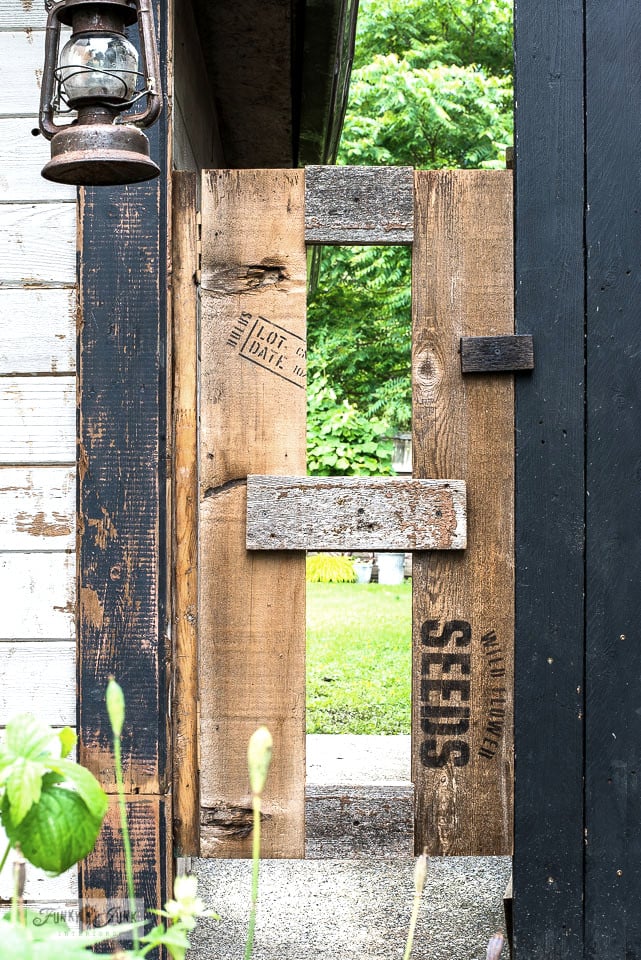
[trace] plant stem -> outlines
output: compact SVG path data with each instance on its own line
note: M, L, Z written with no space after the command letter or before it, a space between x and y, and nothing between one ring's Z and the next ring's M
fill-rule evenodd
M132 852L128 825L122 768L121 747L121 737L114 733L114 758L119 807L125 862L125 869L131 919L132 924L136 922L136 906ZM140 945L138 928L136 925L133 930L133 937L134 951L138 950Z
M421 898L422 895L420 891L415 891L413 906L408 933L403 960L409 960L413 944L414 935L419 913Z
M259 881L260 849L261 839L260 835L261 829L261 797L255 793L252 798L253 818L252 859L252 877L251 906L244 960L251 960L253 949L254 934L256 921Z
M2 871L5 865L11 850L11 843L9 842L7 846L1 861L0 862L0 872Z

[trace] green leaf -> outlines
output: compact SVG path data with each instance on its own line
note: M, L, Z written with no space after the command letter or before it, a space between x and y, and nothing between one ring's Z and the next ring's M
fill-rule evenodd
M153 929L149 934L142 938L143 942L157 946L164 946L168 951L174 960L184 960L186 952L189 947L189 939L182 923L176 923L166 929L160 924Z
M13 820L16 824L21 822L28 813L34 803L37 803L40 797L42 780L47 768L42 762L28 760L18 757L9 768L6 780L6 795L11 807Z
M73 750L77 742L77 736L73 729L67 726L58 732L58 736L61 742L61 756L64 758L68 756Z
M59 778L57 774L49 774L43 778L40 800L33 805L23 820L15 821L13 809L5 794L0 811L0 818L8 838L13 845L19 844L25 857L35 866L56 875L65 871L87 855L93 848L101 826L101 818L95 816L88 808L80 794L56 782Z
M31 937L26 929L14 924L8 924L0 933L0 960L32 960L33 956L33 946Z
M8 721L5 736L5 746L6 754L10 755L12 759L20 758L38 760L51 756L59 757L61 750L60 740L54 731L47 725L38 720L31 714L21 714Z
M106 814L108 803L107 797L97 780L89 770L73 761L65 759L61 759L50 764L52 770L62 775L66 783L71 783L84 802L90 814L96 819L101 821Z

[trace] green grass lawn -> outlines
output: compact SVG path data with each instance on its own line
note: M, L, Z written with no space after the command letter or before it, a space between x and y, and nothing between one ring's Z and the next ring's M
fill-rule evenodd
M411 580L399 586L373 584L307 583L307 733L397 734L410 731L411 647Z

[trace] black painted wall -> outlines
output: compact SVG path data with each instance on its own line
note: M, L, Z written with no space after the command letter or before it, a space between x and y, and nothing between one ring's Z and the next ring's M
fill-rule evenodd
M641 6L621 0L516 0L516 331L535 334L536 371L517 385L517 521L516 796L514 886L516 960L641 957L641 630L641 385Z

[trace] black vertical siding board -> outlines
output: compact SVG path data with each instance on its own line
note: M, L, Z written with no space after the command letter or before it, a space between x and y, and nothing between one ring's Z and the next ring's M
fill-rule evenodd
M515 11L516 90L515 290L517 334L533 334L537 359L534 374L516 378L516 616L514 939L517 960L575 960L583 956L583 782L584 560L584 92L583 9L581 0L517 0Z
M149 132L152 158L161 166L161 178L144 184L86 189L82 213L82 241L79 258L81 312L78 365L79 504L78 573L80 608L78 627L78 722L80 754L112 793L114 772L109 762L111 735L103 699L108 676L114 675L125 691L126 719L122 748L127 790L143 794L164 794L167 782L167 657L165 622L165 492L167 245L167 128L170 112L165 109L158 123ZM166 891L167 838L161 821L157 862L150 861L138 874L143 891L157 890L159 875L164 898ZM83 871L84 889L119 890L120 880L94 858ZM160 41L161 62L166 65L167 29L165 4L156 3L154 9ZM166 66L162 66L163 88L166 92Z
M587 519L586 800L586 958L620 957L629 960L641 957L641 671L641 67L641 7L626 0L586 0L587 197L588 307Z

